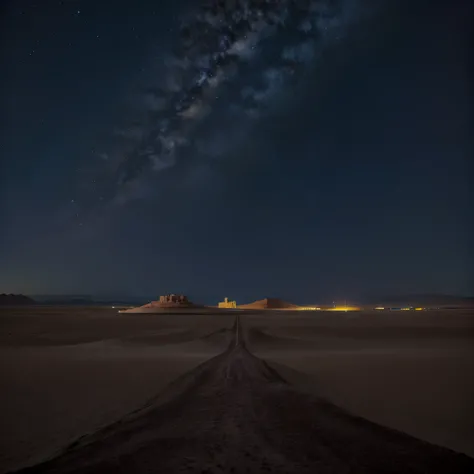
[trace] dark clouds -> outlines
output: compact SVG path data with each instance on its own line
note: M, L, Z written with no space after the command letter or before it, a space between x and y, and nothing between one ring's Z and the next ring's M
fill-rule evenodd
M191 157L191 161L207 169L206 159L224 157L227 152L240 145L256 122L277 107L282 96L292 91L306 70L316 67L318 57L329 42L342 40L347 27L358 19L363 10L360 0L219 0L205 3L182 19L172 51L161 62L156 74L135 98L133 120L115 127L107 145L97 151L97 160L102 168L102 178L95 181L92 206L120 202L149 194L140 192L141 185L149 178L175 166L187 157Z

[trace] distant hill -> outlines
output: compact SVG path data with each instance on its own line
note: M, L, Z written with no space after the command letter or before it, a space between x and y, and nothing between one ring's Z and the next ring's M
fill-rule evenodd
M0 294L0 306L10 306L29 305L33 305L37 303L31 298L21 294Z
M119 311L121 313L158 313L172 311L183 311L206 310L213 310L216 308L207 308L201 305L197 305L192 302L184 295L169 294L161 296L159 300L155 300L141 306Z
M277 298L264 298L266 299L259 300L249 304L239 305L238 308L243 309L298 309L300 306L290 303L289 303Z

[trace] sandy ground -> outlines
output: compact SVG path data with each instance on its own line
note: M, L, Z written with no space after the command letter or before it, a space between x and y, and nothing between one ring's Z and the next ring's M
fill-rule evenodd
M290 318L286 315L254 315L246 319L250 345L255 354L271 363L285 378L306 390L324 397L353 413L378 423L407 433L432 443L474 456L474 350L474 313L455 311L449 312L437 311L418 313L348 313L307 315L295 314Z
M180 315L171 319L168 315L118 315L116 309L43 308L39 310L23 309L14 311L2 309L0 315L0 420L0 473L33 464L53 455L80 436L94 431L113 422L142 405L166 387L170 382L226 348L230 335L224 329L232 327L234 316L208 316Z
M53 455L82 435L87 435L49 463L37 465L31 472L230 472L470 472L474 461L344 413L320 399L321 395L360 416L452 449L472 453L473 418L472 414L473 316L465 313L401 315L343 314L241 314L241 325L234 324L234 315L118 315L112 311L95 309L64 313L60 310L38 313L1 314L1 383L9 389L0 394L0 417L5 420L0 445L2 471L28 465Z

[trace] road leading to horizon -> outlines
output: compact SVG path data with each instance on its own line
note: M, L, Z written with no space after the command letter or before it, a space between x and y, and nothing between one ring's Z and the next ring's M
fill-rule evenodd
M91 435L84 436L54 459L16 472L27 473L179 473L321 473L359 473L363 474L378 473L474 473L474 459L425 442L354 416L287 383L277 372L247 349L245 327L241 322L242 316L237 315L232 330L232 338L226 350L179 378L152 402L121 420Z

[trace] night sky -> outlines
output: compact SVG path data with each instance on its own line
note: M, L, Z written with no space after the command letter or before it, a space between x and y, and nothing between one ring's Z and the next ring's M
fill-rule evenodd
M274 295L301 304L367 295L421 293L473 294L472 266L468 263L472 238L468 187L473 146L472 85L468 69L473 9L471 1L265 0L185 1L10 0L2 3L0 92L2 100L0 189L0 292L35 294L71 294L145 296L181 291L199 302L214 302L225 295L243 302Z

